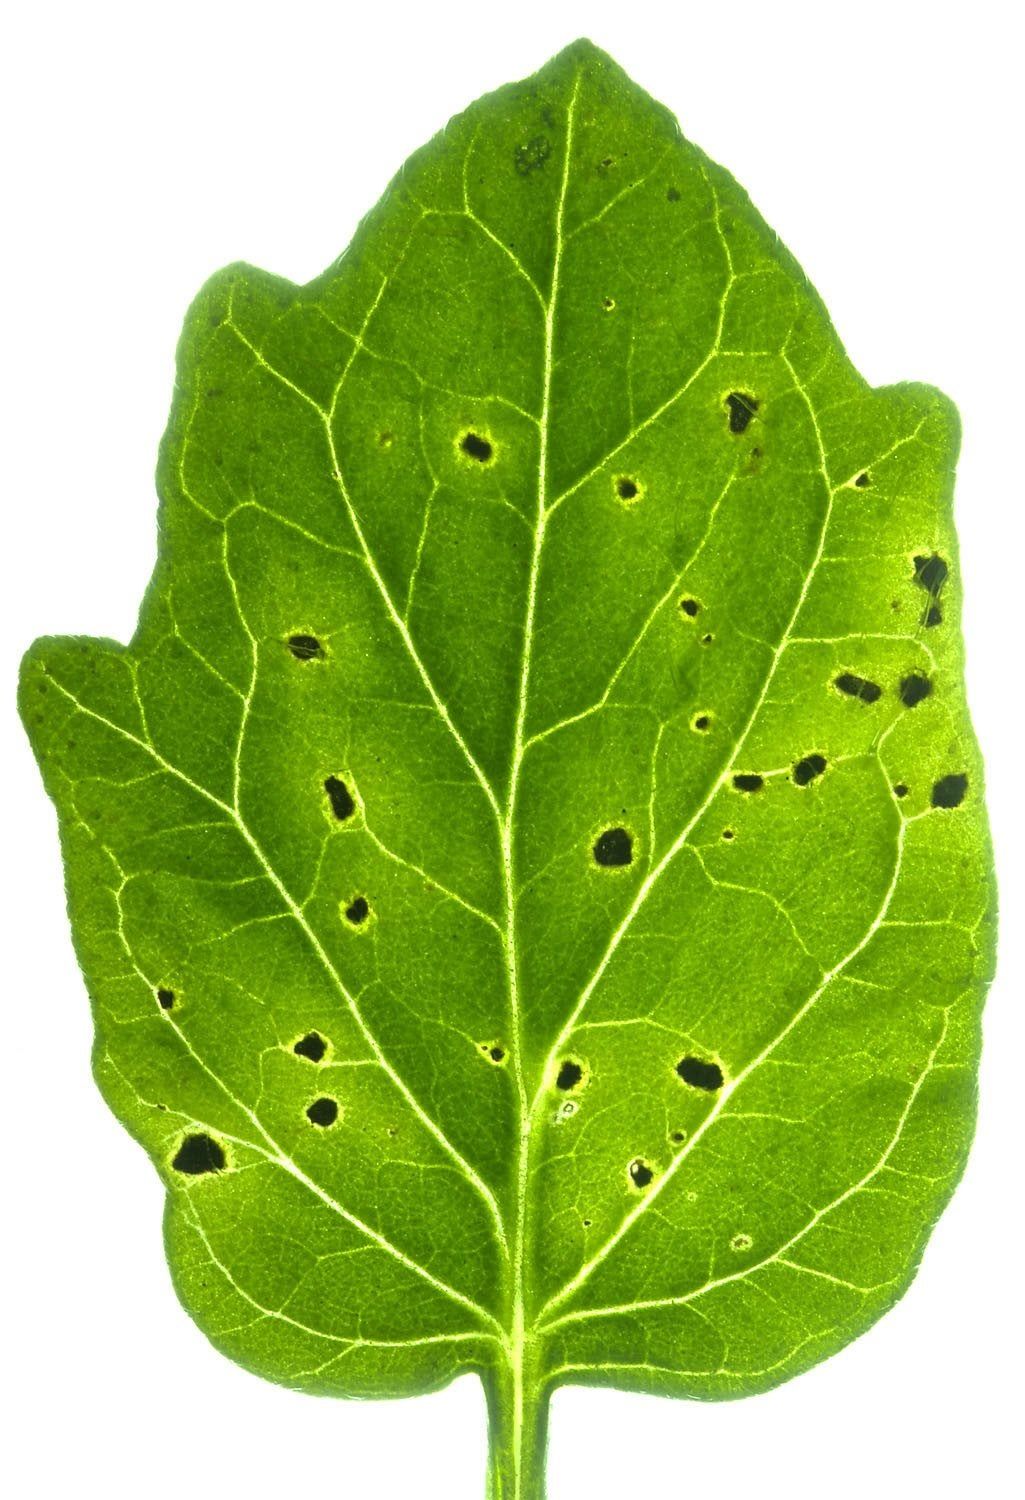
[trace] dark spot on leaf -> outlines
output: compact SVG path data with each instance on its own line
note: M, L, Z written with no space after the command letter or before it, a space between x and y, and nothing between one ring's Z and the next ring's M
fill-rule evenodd
M706 633L701 638L701 644L705 646L712 644L714 637L712 633Z
M753 773L738 773L733 776L732 783L736 790L747 793L759 792L764 787L764 779L761 775Z
M668 188L666 195L667 200L674 203L680 201L681 195L678 189L672 186Z
M723 840L730 841L734 839L735 835L735 831L731 828L725 828L722 832L721 836Z
M698 601L690 596L680 601L680 608L683 613L691 618L696 617L700 609L700 605Z
M903 783L899 783L893 786L894 795L897 797L902 799L908 795L909 789L907 785Z
M604 830L596 840L593 847L593 855L597 864L607 867L629 865L632 861L632 837L622 826Z
M693 719L692 724L693 729L699 732L705 732L710 728L711 722L711 717L707 714L699 714Z
M337 1101L328 1097L321 1097L311 1103L306 1110L307 1118L315 1125L326 1128L334 1124L338 1118L339 1108Z
M867 471L863 471L854 478L854 484L860 488L866 488L871 484L870 476Z
M740 392L735 392L726 396L725 403L728 410L730 431L735 434L741 434L746 431L759 406L758 400L747 394Z
M644 1188L651 1183L654 1174L650 1165L640 1158L636 1158L629 1164L628 1171L632 1183L639 1188Z
M943 777L934 784L931 797L932 806L936 808L952 809L958 807L963 801L967 791L968 783L967 775L962 773L954 773Z
M680 1144L686 1140L686 1132L681 1130L675 1130L671 1132L670 1139L673 1143Z
M175 995L172 990L165 988L158 988L156 992L156 997L160 1006L164 1010L170 1010L173 1006L175 1002Z
M334 816L339 820L343 821L351 817L355 809L355 802L345 783L337 777L332 775L327 778L324 783L324 788L327 793Z
M724 1076L720 1066L714 1062L692 1056L685 1056L676 1064L676 1072L683 1081L693 1087L712 1092L722 1089Z
M882 696L882 689L878 684L852 673L845 672L839 675L834 681L834 685L840 692L870 704L875 702Z
M383 448L389 448L394 443L394 434L390 431L382 431L378 437L379 446Z
M521 175L525 176L542 167L551 154L551 144L547 138L539 135L532 138L524 144L519 145L514 152L514 163L516 171Z
M588 1218L584 1218L582 1221L582 1225L585 1229L591 1227L592 1220Z
M615 160L613 157L607 156L600 161L599 168L607 171L613 165Z
M616 480L616 492L621 500L630 501L638 497L640 491L638 483L632 478L628 476L619 476Z
M794 766L793 779L798 786L805 786L825 771L827 763L824 757L817 753L812 753L801 760Z
M460 445L462 451L470 457L483 464L489 462L493 456L493 446L487 439L472 431L468 431L461 440Z
M317 1032L310 1032L294 1044L293 1050L296 1055L303 1057L315 1063L319 1063L325 1055L327 1050L327 1043Z
M614 298L607 296L602 299L602 307L607 312L614 310L616 304Z
M289 637L287 643L289 651L297 660L306 661L323 657L324 653L322 645L316 637L306 634L296 634Z
M923 617L923 624L927 627L935 627L942 623L942 612L940 606L934 603L927 608Z
M932 684L929 678L920 674L912 673L901 680L899 692L901 701L907 708L913 708L932 694Z
M192 1134L184 1138L172 1163L174 1169L186 1175L198 1175L222 1171L226 1164L226 1157L223 1146L207 1134Z
M369 914L369 906L365 897L357 896L345 910L345 917L347 921L356 926L361 925L366 919Z
M504 1063L506 1056L506 1051L502 1046L494 1042L483 1042L478 1045L481 1052L488 1060L497 1065Z
M579 1063L571 1059L565 1059L561 1065L556 1081L556 1088L565 1091L569 1091L577 1087L583 1078L583 1069Z
M914 557L915 582L935 598L938 596L949 574L948 564L938 555L934 553L928 556L920 555Z

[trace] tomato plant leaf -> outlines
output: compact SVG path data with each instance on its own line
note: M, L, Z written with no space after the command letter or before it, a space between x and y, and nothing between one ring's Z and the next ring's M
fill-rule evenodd
M367 1396L424 1392L470 1369L484 1377L493 1427L489 1485L494 1500L542 1495L547 1399L559 1382L598 1382L704 1399L755 1393L807 1368L864 1330L901 1295L963 1164L972 1130L980 1003L991 966L992 886L979 761L965 709L951 496L958 421L947 399L923 385L870 389L848 363L819 300L737 185L601 52L578 42L531 79L484 98L409 161L338 262L306 288L236 265L212 278L187 316L160 472L160 554L133 642L47 638L25 658L22 711L61 821L74 940L96 1012L96 1079L113 1110L151 1155L168 1189L167 1252L181 1301L218 1349L267 1378L313 1392Z

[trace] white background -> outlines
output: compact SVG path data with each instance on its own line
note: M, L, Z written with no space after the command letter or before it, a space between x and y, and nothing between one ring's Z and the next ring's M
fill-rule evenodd
M19 5L1 35L5 229L2 236L3 607L3 904L2 1199L7 1215L2 1326L11 1497L284 1497L481 1500L485 1416L478 1385L466 1379L439 1396L396 1404L315 1401L257 1381L215 1354L175 1303L160 1242L161 1191L147 1160L109 1115L89 1079L88 1005L67 937L54 820L12 710L17 656L39 632L129 636L155 547L153 464L170 397L174 345L186 304L210 272L239 257L301 282L332 260L406 155L480 92L530 72L578 34L588 34L679 115L685 132L731 168L818 286L855 362L874 384L919 377L944 387L960 406L965 432L958 496L972 712L986 754L1003 905L1001 970L988 1007L979 1135L966 1177L903 1304L849 1350L771 1395L714 1407L579 1390L555 1397L550 1464L551 1500L756 1493L764 1500L1016 1493L1022 1326L1022 1003L1025 998L1025 769L1022 654L1025 582L1020 76L1022 41L1012 4L715 2L462 4L168 3Z

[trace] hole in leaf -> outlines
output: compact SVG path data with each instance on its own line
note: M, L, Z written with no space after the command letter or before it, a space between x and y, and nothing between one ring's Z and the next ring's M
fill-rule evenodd
M948 565L938 554L934 553L928 556L920 555L914 556L915 582L934 597L938 596L949 574Z
M860 488L865 488L869 486L871 482L870 476L867 471L863 471L854 478L854 485Z
M633 841L627 830L621 827L608 828L600 834L593 845L593 856L597 864L604 867L626 866L632 862L632 853Z
M895 796L902 799L908 795L909 789L907 785L903 783L894 784L893 791Z
M293 1053L314 1063L322 1061L327 1051L327 1043L324 1038L315 1032L309 1032L293 1045Z
M814 779L824 773L827 765L826 759L820 754L812 753L798 762L793 768L793 780L799 786L806 786Z
M724 1076L719 1064L711 1061L692 1056L684 1056L676 1065L676 1072L683 1081L693 1087L712 1092L723 1088Z
M327 1128L336 1122L339 1112L339 1106L335 1099L327 1097L321 1097L312 1102L306 1109L306 1114L311 1123L323 1128Z
M732 784L736 790L747 793L753 793L762 790L764 786L764 779L761 775L753 773L738 773L732 777Z
M156 992L156 996L159 1006L164 1010L170 1010L173 1006L175 1002L175 995L173 991L167 988L158 988Z
M344 821L351 817L355 810L355 802L345 782L332 774L324 781L324 789L327 793L333 814L340 821Z
M931 797L932 806L936 808L952 809L961 805L967 792L968 782L967 774L961 773L954 773L943 777L934 784Z
M615 484L616 493L621 500L629 502L638 498L641 492L640 485L634 478L624 475L616 477Z
M852 673L845 672L834 678L834 686L842 693L870 704L875 702L882 696L882 688L874 682Z
M728 410L730 431L735 434L741 434L746 431L759 406L757 399L750 395L740 392L733 392L726 396L725 403Z
M345 919L354 926L359 926L366 920L369 914L369 906L365 897L358 895L344 910Z
M908 708L913 708L932 694L932 684L929 678L920 674L912 673L901 680L899 692L901 702Z
M580 1083L583 1077L583 1068L576 1060L567 1059L562 1062L556 1081L556 1087L563 1091L569 1091L575 1089Z
M691 597L687 597L680 601L680 607L682 612L690 618L696 617L699 612L701 606L697 600Z
M460 441L460 448L467 456L483 464L490 462L493 457L493 446L489 440L472 431L467 431Z
M205 1133L187 1135L182 1142L172 1162L173 1168L184 1175L199 1175L218 1172L224 1169L226 1162L225 1152L221 1144Z
M299 661L307 661L324 657L324 650L319 640L312 635L299 633L289 637L287 643L288 648L293 656Z
M642 1159L636 1158L629 1163L628 1174L633 1185L639 1189L647 1187L653 1179L654 1174L650 1165Z
M923 622L926 627L935 627L942 623L942 611L939 605L934 603L927 608L923 617Z

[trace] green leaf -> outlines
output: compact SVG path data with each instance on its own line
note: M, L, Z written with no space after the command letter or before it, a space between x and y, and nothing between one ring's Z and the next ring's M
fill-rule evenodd
M979 760L965 711L951 494L958 428L950 403L926 386L871 390L849 365L819 301L730 176L681 139L675 122L591 45L579 42L530 79L477 103L407 164L341 260L304 289L241 265L213 277L188 314L159 474L161 553L131 646L81 638L38 641L24 662L22 711L61 820L74 939L96 1012L96 1077L111 1107L150 1154L168 1189L167 1252L182 1303L221 1351L267 1378L312 1392L380 1397L432 1389L471 1369L485 1380L493 1428L489 1489L495 1500L535 1500L542 1494L547 1398L559 1382L592 1382L707 1399L766 1390L848 1343L900 1297L963 1164L972 1129L980 1004L991 965L992 889Z

